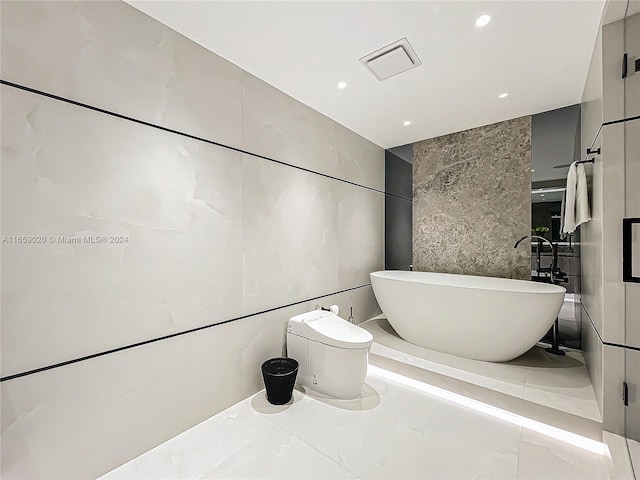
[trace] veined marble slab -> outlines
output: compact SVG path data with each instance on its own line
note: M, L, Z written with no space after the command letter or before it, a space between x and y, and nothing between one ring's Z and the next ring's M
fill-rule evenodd
M525 279L530 278L530 252L526 243L517 249L512 248L518 239L530 233L531 133L531 117L519 118L414 143L413 166L413 268L420 271Z

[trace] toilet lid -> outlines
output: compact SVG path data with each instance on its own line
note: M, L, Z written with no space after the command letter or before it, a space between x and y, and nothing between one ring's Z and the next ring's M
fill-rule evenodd
M316 320L305 322L304 327L306 333L322 343L332 346L343 348L364 348L370 346L373 339L372 334L362 328L352 324L334 314L329 314Z

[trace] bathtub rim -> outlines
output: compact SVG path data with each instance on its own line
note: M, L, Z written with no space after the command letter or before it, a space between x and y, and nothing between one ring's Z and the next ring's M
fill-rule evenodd
M528 280L512 279L497 277L431 272L412 271L400 270L382 270L369 273L373 284L373 278L384 280L438 286L448 288L459 288L473 290L481 290L495 292L554 295L561 293L566 294L566 288L562 286L549 283L539 282ZM478 285L473 285L455 284L443 283L435 281L420 281L419 276L435 278L437 276L464 278L465 277L476 280L481 279L495 281L504 285L519 285L523 288L500 288L500 286ZM409 277L415 276L415 279L407 278L394 278L384 275L390 273L402 275Z

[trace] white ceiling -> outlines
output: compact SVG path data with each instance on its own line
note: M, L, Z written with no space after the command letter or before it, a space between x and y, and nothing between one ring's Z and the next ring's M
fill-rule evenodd
M381 146L387 148L524 115L545 111L580 102L604 2L600 0L482 1L174 1L126 0L132 5L295 98ZM422 66L379 83L363 66L359 58L403 37L408 39L422 61ZM492 16L491 22L481 30L475 26L476 17L486 13ZM349 83L343 91L336 87L339 80ZM504 92L510 95L501 101L497 95ZM403 126L405 119L413 123Z

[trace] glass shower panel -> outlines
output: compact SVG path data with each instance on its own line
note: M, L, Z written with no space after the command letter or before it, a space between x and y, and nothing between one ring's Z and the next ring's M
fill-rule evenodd
M627 387L627 400L628 404L625 408L625 432L630 441L630 450L640 450L640 445L633 445L633 441L640 442L640 282L640 224L630 220L626 220L627 236L624 242L625 282L625 375ZM625 156L625 218L640 220L640 117L640 71L636 71L636 61L640 62L640 13L629 12L624 23L625 51L627 55L627 75L624 80ZM640 465L635 465L636 474L640 473Z

